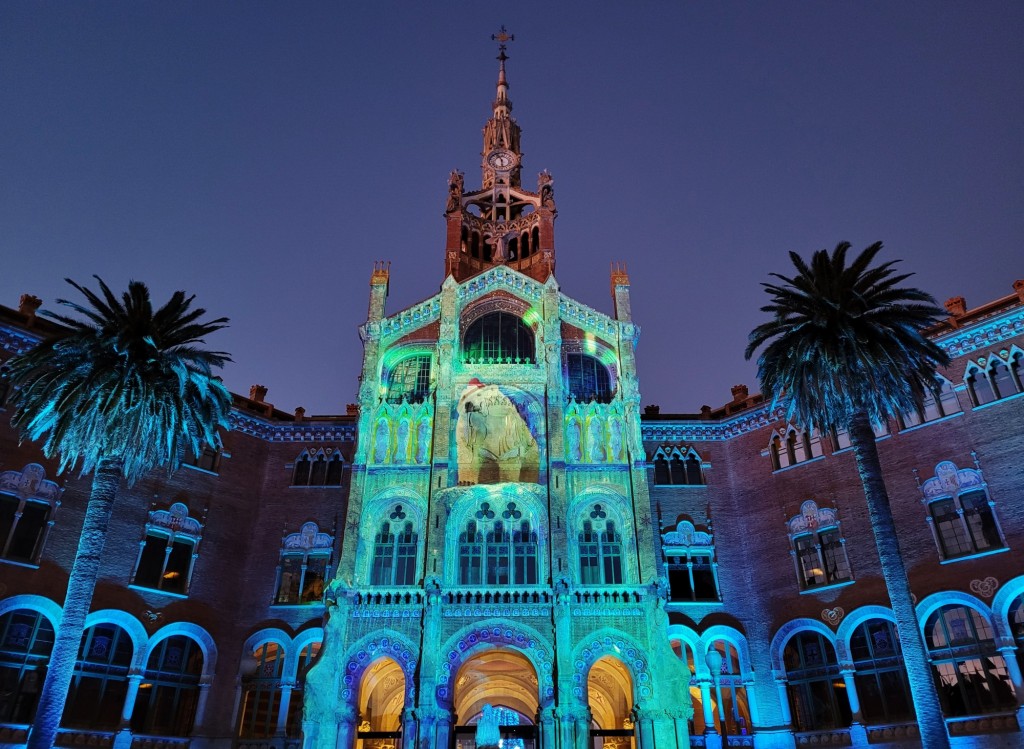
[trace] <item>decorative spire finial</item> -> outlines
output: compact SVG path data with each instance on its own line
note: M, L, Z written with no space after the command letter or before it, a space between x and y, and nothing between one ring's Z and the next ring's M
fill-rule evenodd
M508 42L514 41L515 37L507 31L503 24L498 33L491 35L491 40L499 42L499 54L497 58L499 61L499 76L498 80L499 94L499 99L503 98L506 93L504 90L507 86L505 67L505 62L508 58L506 51Z

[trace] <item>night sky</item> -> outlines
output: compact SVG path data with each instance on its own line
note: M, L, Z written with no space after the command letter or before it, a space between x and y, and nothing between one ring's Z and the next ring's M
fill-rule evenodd
M496 47L489 37L504 23L514 35L508 66L513 113L523 128L524 186L546 167L555 177L557 278L564 293L610 314L609 263L628 262L635 318L642 330L638 361L643 402L660 404L663 412L692 412L730 400L729 385L757 381L741 352L766 298L759 285L771 271L789 272L788 250L806 254L847 239L858 249L880 239L937 301L963 294L971 307L1011 293L1013 280L1024 277L1024 2L585 3L497 3L33 2L0 3L0 303L14 308L24 291L43 297L45 307L74 291L61 280L99 275L119 290L132 278L147 282L160 302L182 287L214 315L231 317L233 325L207 342L234 355L224 380L236 393L262 382L277 408L335 415L356 398L361 349L356 327L365 319L373 260L392 260L389 314L436 293L442 281L446 178L452 167L466 171L467 190L478 187L481 132L494 95Z

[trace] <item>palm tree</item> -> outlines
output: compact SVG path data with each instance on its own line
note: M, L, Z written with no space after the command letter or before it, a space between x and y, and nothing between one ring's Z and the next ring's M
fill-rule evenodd
M42 441L46 457L59 457L61 472L78 464L82 473L94 473L77 553L70 573L67 594L28 744L29 749L47 749L54 746L94 591L108 523L121 479L130 485L155 466L168 465L173 471L186 449L197 455L204 446L220 447L219 428L226 427L232 397L210 370L230 360L226 354L196 348L206 335L226 326L226 318L200 322L204 309L189 309L194 298L177 291L165 305L154 312L146 284L132 281L120 301L97 276L102 296L67 279L88 300L86 304L57 300L79 314L82 319L44 312L58 323L56 332L29 352L8 362L15 388L13 425L27 438Z
M745 355L749 360L756 350L767 343L758 360L758 374L764 391L775 403L785 399L788 418L824 433L835 428L848 430L864 492L883 573L896 623L924 747L949 747L949 739L916 614L871 426L917 407L928 392L938 393L937 366L950 363L947 354L920 332L943 317L930 294L899 285L913 274L896 274L894 260L869 268L883 243L872 244L847 265L848 242L842 242L830 253L824 249L814 253L809 265L796 253L789 254L797 273L792 277L771 274L783 283L763 283L772 302L761 309L773 318L752 330Z

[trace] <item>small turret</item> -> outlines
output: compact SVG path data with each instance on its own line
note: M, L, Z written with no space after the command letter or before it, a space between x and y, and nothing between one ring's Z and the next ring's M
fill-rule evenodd
M374 261L374 267L370 281L371 292L368 313L368 321L373 322L383 319L386 299L389 291L389 273L390 261Z

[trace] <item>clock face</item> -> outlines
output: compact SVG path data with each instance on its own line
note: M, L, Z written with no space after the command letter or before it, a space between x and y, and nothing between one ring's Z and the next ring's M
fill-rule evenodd
M487 159L487 163L493 168L497 170L509 170L513 168L516 162L516 157L514 153L504 150L498 150L491 153Z

